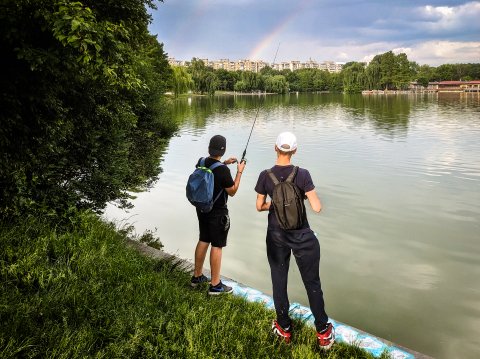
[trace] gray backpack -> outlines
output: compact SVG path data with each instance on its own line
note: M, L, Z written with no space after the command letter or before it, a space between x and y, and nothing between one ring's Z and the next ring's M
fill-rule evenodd
M271 170L267 168L267 172L274 184L272 203L276 217L281 228L286 230L297 229L302 227L306 219L306 212L304 202L304 198L298 186L293 182L298 170L296 165L293 170L284 182L280 182Z

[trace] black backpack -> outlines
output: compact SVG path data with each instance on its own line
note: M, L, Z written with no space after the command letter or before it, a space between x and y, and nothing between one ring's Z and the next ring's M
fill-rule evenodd
M284 182L280 182L274 174L271 169L267 169L267 173L272 180L274 184L272 203L276 217L281 228L286 230L297 229L302 227L306 219L306 212L304 202L304 198L298 186L293 182L298 170L296 165L293 170Z

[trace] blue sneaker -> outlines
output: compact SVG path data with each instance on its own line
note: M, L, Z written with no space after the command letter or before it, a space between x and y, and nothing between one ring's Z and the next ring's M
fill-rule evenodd
M191 280L190 285L195 288L196 287L204 283L207 283L211 280L204 275L202 273L199 277L192 276Z
M215 286L210 285L208 293L210 295L218 295L232 293L233 289L233 288L228 286L224 284L221 281Z

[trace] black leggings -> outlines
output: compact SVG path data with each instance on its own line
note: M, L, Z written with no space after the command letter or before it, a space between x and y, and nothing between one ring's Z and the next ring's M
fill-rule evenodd
M288 313L290 305L288 298L287 287L290 258L292 252L295 257L303 282L307 292L310 308L315 319L315 325L318 331L324 329L325 325L329 320L324 308L324 302L319 273L320 255L320 246L318 240L315 235L311 230L287 231L279 229L269 229L267 232L266 245L267 243L267 255L271 271L272 284L273 288L273 296L278 322L283 328L287 328L291 324L291 320Z

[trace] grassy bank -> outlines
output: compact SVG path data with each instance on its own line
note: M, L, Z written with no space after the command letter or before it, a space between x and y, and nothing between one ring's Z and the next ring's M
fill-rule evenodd
M0 358L29 357L74 358L78 357L173 358L271 358L275 357L296 358L322 357L327 358L371 358L368 354L355 347L340 344L325 354L316 348L313 328L296 323L296 334L292 346L276 342L270 332L270 324L274 315L260 304L250 303L234 296L209 298L205 288L194 290L189 287L189 274L178 269L174 263L146 258L126 245L126 234L103 222L91 213L78 216L68 231L60 230L47 221L32 216L15 223L0 223L0 261L1 269L0 310Z

